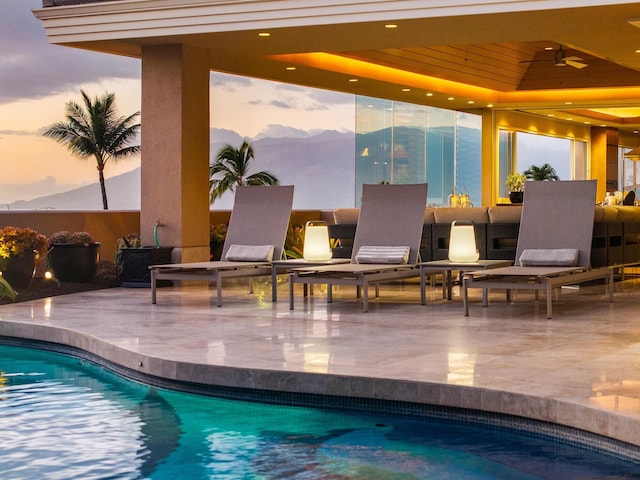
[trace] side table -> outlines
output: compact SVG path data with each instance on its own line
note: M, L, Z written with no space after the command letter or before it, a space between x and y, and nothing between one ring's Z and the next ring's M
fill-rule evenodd
M450 300L452 299L452 271L455 270L463 273L467 271L482 270L508 266L512 265L511 260L478 260L474 262L455 262L445 259L419 263L420 273L421 305L426 305L426 273L443 272L443 298ZM483 296L486 295L486 290L483 290Z
M303 259L292 259L272 261L271 265L272 275L272 301L277 302L277 274L287 273L294 268L314 266L332 265L339 264L350 263L350 258L333 258L325 261L311 261ZM305 290L304 294L306 295L307 284L304 285Z

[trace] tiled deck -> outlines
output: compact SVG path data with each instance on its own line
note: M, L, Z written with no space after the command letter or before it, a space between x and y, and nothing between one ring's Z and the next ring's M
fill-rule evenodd
M470 316L465 318L458 290L454 290L454 301L443 300L441 290L428 288L427 305L421 306L417 282L381 287L381 298L370 300L369 313L363 314L353 288L334 289L334 304L328 305L322 291L305 300L299 291L294 312L288 311L288 284L279 285L280 302L272 303L269 282L258 282L250 295L245 283L223 288L223 308L215 308L215 291L203 286L159 288L157 305L151 305L149 289L107 289L0 307L0 335L52 341L78 347L129 368L172 379L220 385L401 400L482 409L555 422L640 445L640 280L629 274L624 282L617 282L614 303L609 304L602 285L562 290L554 304L554 318L547 321L544 300L536 305L530 292L516 293L513 304L505 304L503 291L492 293L490 307L482 308L478 292L473 295Z

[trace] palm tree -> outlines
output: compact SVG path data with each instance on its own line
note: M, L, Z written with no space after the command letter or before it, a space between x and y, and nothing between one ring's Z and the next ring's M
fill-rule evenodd
M539 167L534 165L529 167L524 173L527 179L536 180L551 180L556 181L560 180L560 179L555 170L550 164L546 163Z
M84 107L72 101L66 103L66 121L57 122L48 127L44 135L62 144L66 145L73 155L82 160L94 157L97 163L104 210L108 210L108 205L104 175L104 168L111 159L115 163L120 160L138 154L140 150L140 145L131 143L137 138L140 128L140 124L135 122L140 112L124 117L118 116L115 104L115 93L105 93L104 97L91 99L81 88L80 92L84 102Z
M235 187L245 185L261 186L278 185L279 181L276 177L267 171L263 171L248 175L249 165L250 161L254 158L254 151L253 146L246 139L238 149L230 144L225 145L218 153L215 161L210 167L210 203L213 203L215 199L219 198L228 190L234 191Z

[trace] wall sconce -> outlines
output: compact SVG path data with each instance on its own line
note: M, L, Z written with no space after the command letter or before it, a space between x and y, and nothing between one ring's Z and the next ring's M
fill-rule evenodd
M464 222L464 224L457 224L460 222L452 221L449 242L449 248L448 257L451 262L461 263L474 262L479 259L479 253L476 245L475 232L473 222Z
M330 245L328 229L327 223L323 221L310 221L306 223L305 230L305 235L303 249L303 259L310 261L326 261L332 258L332 253Z

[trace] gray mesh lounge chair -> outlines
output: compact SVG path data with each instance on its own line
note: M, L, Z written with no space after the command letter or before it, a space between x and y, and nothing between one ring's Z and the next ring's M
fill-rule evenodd
M246 186L236 188L234 204L224 244L221 258L228 260L150 266L151 274L152 303L156 304L156 281L161 279L178 280L191 280L215 282L217 287L217 306L221 307L222 279L233 277L271 275L271 259L279 259L283 257L285 238L290 219L293 200L294 186ZM273 248L272 256L267 253L269 247Z
M516 253L516 265L488 270L469 272L463 276L463 299L465 316L469 316L468 288L480 288L486 290L490 288L506 289L509 302L511 289L527 289L536 291L536 298L540 290L546 290L547 318L552 316L553 288L599 279L606 279L610 302L613 301L613 269L606 267L591 270L590 261L596 191L596 180L580 181L541 181L527 182L526 186ZM482 306L488 306L485 298Z
M417 266L427 192L427 184L412 184L410 185L363 185L362 203L357 224L350 263L325 266L296 268L290 274L289 295L290 309L294 309L294 284L328 284L327 302L332 302L332 285L354 285L362 295L364 312L368 311L368 284L392 280L419 276L419 270ZM391 251L394 247L409 247L405 263L384 263L385 261L394 262L394 258L384 258L387 250ZM375 263L357 263L365 261ZM365 253L374 252L370 256Z

